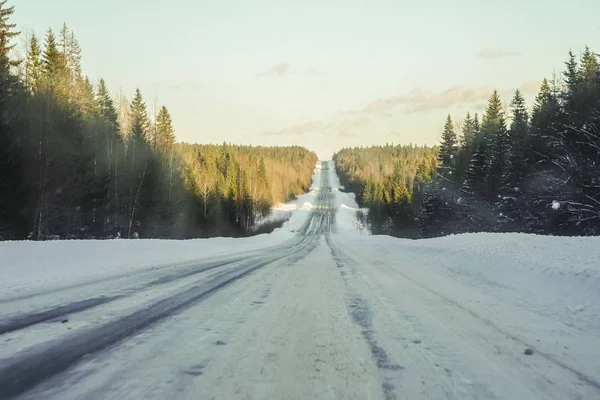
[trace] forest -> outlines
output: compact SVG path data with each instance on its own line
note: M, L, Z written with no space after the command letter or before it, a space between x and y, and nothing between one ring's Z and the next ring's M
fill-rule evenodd
M371 228L374 234L383 233L406 237L416 237L418 233L415 221L417 208L412 205L420 203L425 187L430 181L439 164L437 157L438 147L416 146L411 144L394 146L387 143L385 146L377 146L342 149L334 155L336 169L345 191L356 193L356 199L359 205L369 209L368 217Z
M9 19L16 10L0 0L0 239L29 239L33 240L118 237L137 238L188 238L218 236L242 236L260 232L252 229L256 218L268 213L273 204L289 199L309 189L317 157L314 153L297 146L272 148L230 145L201 145L176 142L173 121L166 106L148 107L138 88L130 101L125 98L112 99L106 82L101 80L95 85L82 71L82 51L74 34L65 24L58 32L48 29L42 39L35 35L27 37L25 56L19 60L13 54L19 32Z
M516 90L506 114L497 91L492 92L483 116L467 113L461 124L456 125L449 114L444 123L439 146L431 149L407 146L343 149L336 154L337 168L344 183L356 193L359 205L369 208L369 218L375 232L410 238L424 238L468 232L519 232L552 235L600 235L600 71L598 55L586 47L579 58L570 50L563 72L543 81L532 108L528 108L520 91Z

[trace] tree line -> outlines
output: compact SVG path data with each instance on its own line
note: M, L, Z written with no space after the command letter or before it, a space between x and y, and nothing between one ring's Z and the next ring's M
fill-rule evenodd
M414 204L419 204L425 186L432 178L434 171L438 168L437 147L411 145L395 145L387 144L383 146L373 146L367 147L345 148L334 154L336 170L340 178L340 183L344 186L343 190L355 193L357 202L361 207L369 209L368 217L373 233L377 234L381 233L392 234L396 236L416 236L416 226L414 222L416 217Z
M139 88L127 104L122 97L116 105L103 79L96 86L83 74L81 50L74 33L65 25L56 33L49 28L42 39L33 34L27 40L25 58L11 57L15 38L20 34L9 20L15 9L2 0L0 4L0 239L24 239L121 237L184 238L248 234L256 217L267 213L272 204L287 199L308 189L317 156L301 147L268 148L235 146L228 144L210 146L176 143L172 118L166 106L156 107L151 115Z
M563 72L543 81L532 108L528 109L522 94L516 89L506 115L497 91L492 92L483 116L468 113L458 126L448 114L443 129L441 142L436 151L437 165L430 171L423 166L420 172L426 181L410 200L395 201L384 195L384 221L394 222L391 227L380 224L381 207L359 198L375 217L374 222L381 232L410 237L428 237L467 232L520 232L557 235L600 235L600 68L597 54L586 47L579 58L570 50ZM341 173L351 177L359 166L358 161L353 161L351 166L340 165ZM383 180L404 183L407 178L388 173ZM360 154L354 157L359 160L367 150L343 150L336 158L349 151ZM402 209L403 219L395 218L392 204ZM357 183L365 190L372 184L366 178Z

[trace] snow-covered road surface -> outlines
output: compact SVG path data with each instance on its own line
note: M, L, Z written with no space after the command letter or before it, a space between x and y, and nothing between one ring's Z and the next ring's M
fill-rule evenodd
M45 399L576 399L600 399L600 241L596 239L542 238L529 235L467 235L424 241L412 241L373 236L357 228L353 195L341 192L331 162L323 162L316 170L312 192L300 199L289 224L277 232L260 238L228 240L229 252L208 251L199 241L196 260L190 249L179 259L160 258L155 267L142 262L126 270L111 262L103 274L95 270L66 274L62 284L39 270L35 286L20 277L0 283L0 381L0 398ZM0 260L17 258L9 249L6 259L0 251ZM518 256L506 250L518 247Z

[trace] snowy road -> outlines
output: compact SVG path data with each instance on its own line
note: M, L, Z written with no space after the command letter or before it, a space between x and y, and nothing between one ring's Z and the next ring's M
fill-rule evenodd
M424 243L363 235L354 226L354 206L341 191L331 163L323 163L315 175L314 201L295 235L260 247L194 261L132 271L119 271L65 287L43 286L0 297L0 398L47 399L404 399L600 399L600 298L600 279L594 266L598 257L572 276L588 275L583 285L558 285L570 277L568 272L538 285L530 280L537 268L530 260L515 262L505 255L463 252L458 245L445 242ZM492 271L466 268L493 262L509 270L509 278L492 278ZM527 286L521 286L521 269L531 275ZM598 249L598 240L582 246ZM566 304L571 299L585 303ZM548 265L538 271L549 272Z

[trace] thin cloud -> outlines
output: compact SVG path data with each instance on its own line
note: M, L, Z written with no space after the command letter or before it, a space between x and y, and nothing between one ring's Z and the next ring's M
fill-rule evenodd
M436 109L446 109L461 104L467 104L477 102L483 100L487 100L493 91L493 89L488 87L475 87L457 86L438 93L433 93L418 89L412 91L405 95L384 99L377 99L358 112L361 113L382 113L389 116L390 111L400 109L405 113L427 112Z
M436 109L445 109L453 107L460 104L469 104L488 99L493 91L493 89L486 87L470 87L458 86L446 90L446 91L427 97L422 98L421 101L411 102L412 107L407 110L407 113L422 112L427 112Z
M316 67L312 67L304 69L292 69L291 65L287 62L283 62L275 65L265 72L260 73L256 75L256 78L282 77L290 75L318 76L322 76L323 75Z
M419 89L415 89L406 94L394 97L377 99L366 105L363 109L346 111L344 114L353 115L376 115L380 117L389 117L395 113L413 114L414 113L425 113L434 110L442 109L446 110L461 105L467 105L478 109L485 105L494 91L494 87L482 86L455 86L441 92L432 92ZM529 81L522 84L519 88L522 93L526 95L534 95L538 93L541 85L541 81ZM514 89L498 90L502 98L510 99L514 93Z
M286 62L276 64L267 71L256 75L256 78L265 77L280 77L285 75L289 73L291 68L290 64Z
M483 49L478 52L477 57L483 59L487 60L491 60L503 58L516 57L521 57L522 53L514 51L508 51L497 49Z
M283 130L260 132L258 136L289 136L326 135L327 137L356 138L379 132L383 133L383 138L401 138L401 133L389 129L395 118L406 114L414 114L425 113L435 110L450 110L455 107L461 106L472 111L483 112L487 106L488 100L494 91L494 87L484 86L468 86L460 85L438 92L433 92L420 89L415 89L405 94L388 98L380 98L373 101L361 109L341 111L339 115L340 119L328 121L319 121L305 122ZM542 81L526 81L519 88L526 97L537 94ZM514 87L498 90L505 109L514 94Z
M539 93L540 87L541 89L542 81L540 80L533 80L535 81L530 81L526 82L519 87L520 91L527 94L535 94Z

